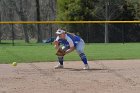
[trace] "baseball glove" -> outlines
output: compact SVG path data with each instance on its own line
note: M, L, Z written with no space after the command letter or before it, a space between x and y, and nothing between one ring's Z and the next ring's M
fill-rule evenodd
M61 46L57 51L56 54L58 56L64 56L65 54L65 52L62 48Z

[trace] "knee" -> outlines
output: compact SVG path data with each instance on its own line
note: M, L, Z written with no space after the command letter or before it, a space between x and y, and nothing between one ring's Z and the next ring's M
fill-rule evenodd
M76 50L79 55L83 53L83 50L78 49Z
M82 53L78 55L81 57L84 57L85 55L86 54Z
M81 51L78 51L77 52L79 55L84 52Z

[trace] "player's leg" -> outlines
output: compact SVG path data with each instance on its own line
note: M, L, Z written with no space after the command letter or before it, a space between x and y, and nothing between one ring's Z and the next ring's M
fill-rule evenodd
M58 68L63 68L64 67L63 64L64 59L63 61L64 57L65 56L58 56L58 60L59 64L56 66L55 65L56 70ZM65 51L70 48L68 45L66 45L62 47L63 51Z
M83 69L89 69L89 64L88 66L87 58L84 52L84 46L85 44L83 40L82 40L77 44L76 49L76 50L79 55L85 66Z
M65 57L61 56L58 56L58 61L59 63L56 67L55 65L55 69L62 68L63 68L63 58Z

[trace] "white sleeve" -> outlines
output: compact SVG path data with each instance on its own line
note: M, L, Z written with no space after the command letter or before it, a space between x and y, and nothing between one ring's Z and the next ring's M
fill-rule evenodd
M71 38L66 35L66 39L68 42L70 46L70 47L74 47L74 44Z
M58 41L60 39L58 35L55 40L56 41Z

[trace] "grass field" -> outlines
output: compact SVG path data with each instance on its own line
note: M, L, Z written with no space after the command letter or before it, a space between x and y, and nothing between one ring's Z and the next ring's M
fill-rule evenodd
M57 57L55 54L55 50L53 46L54 45L48 44L34 44L36 43L30 44L15 44L15 46L12 46L12 44L8 44L9 43L5 44L0 44L0 63L10 63L14 61L19 62L25 62L23 63L30 62L42 62L53 61L57 61ZM85 48L85 52L87 56L88 60L92 61L93 60L109 60L113 59L114 60L121 59L125 60L126 59L140 59L140 43L124 43L126 44L118 43L111 43L107 44L101 43L94 43L90 44L86 44ZM69 60L74 61L80 60L79 56L75 52L72 53L65 56L65 60Z

